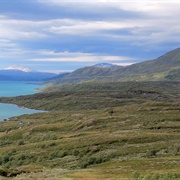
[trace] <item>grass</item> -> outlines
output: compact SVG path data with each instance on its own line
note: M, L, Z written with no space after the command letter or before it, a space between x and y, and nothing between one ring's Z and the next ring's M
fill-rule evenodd
M16 102L20 105L28 104L28 106L39 107L50 110L49 112L28 115L24 115L12 118L8 121L2 121L0 124L0 172L3 178L10 176L15 179L55 179L64 179L68 178L73 179L115 179L130 178L137 179L154 178L179 177L180 167L180 118L179 96L173 92L171 93L160 94L156 92L148 94L135 90L130 90L133 94L117 91L88 91L67 92L63 91L44 94L39 94L32 96L23 96L16 98L9 98L3 100ZM25 123L21 127L17 122L21 120Z

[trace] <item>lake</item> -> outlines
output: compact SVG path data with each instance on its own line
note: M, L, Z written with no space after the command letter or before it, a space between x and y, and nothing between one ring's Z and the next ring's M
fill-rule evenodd
M33 94L37 92L37 90L35 90L35 89L40 87L41 86L32 82L25 82L17 81L19 82L12 81L14 82L8 81L0 81L0 96L6 97L15 96L31 94Z
M22 95L33 94L37 92L36 88L40 88L41 87L40 85L27 82L10 82L0 81L0 97L6 97L17 96ZM27 109L18 107L18 106L12 104L8 104L0 103L0 120L7 119L11 117L20 115L25 114L31 114L39 112L43 112L43 111Z

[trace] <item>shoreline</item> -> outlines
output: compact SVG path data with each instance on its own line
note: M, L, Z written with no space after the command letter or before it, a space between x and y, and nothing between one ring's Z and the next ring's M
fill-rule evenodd
M6 103L0 102L0 106L4 106L5 108L6 109L5 105L6 106L9 106L7 109L12 109L12 114L13 113L13 111L15 111L14 116L13 114L11 116L11 114L9 115L5 113L3 117L2 115L2 119L0 116L0 121L3 121L5 119L9 119L13 117L19 116L27 114L31 114L40 113L49 112L47 111L34 109L30 109L22 106L16 105L18 104ZM24 110L25 112L21 112L23 113L19 112L22 110L22 111ZM17 112L18 109L18 114ZM9 111L8 112L9 114Z
M38 82L38 84L33 82L19 82L18 80L18 84L15 84L17 82L13 81L0 81L0 86L2 86L2 90L0 92L1 96L0 97L0 103L3 109L3 104L4 106L4 110L1 111L4 112L0 114L2 114L2 118L0 118L0 121L4 121L2 120L7 119L17 116L19 116L25 114L30 114L48 112L44 110L34 109L33 109L9 102L8 103L8 98L14 98L20 96L32 95L42 91L40 86L44 86ZM17 85L17 89L15 93L15 95L11 94L11 86L13 87L16 85ZM27 94L22 91L24 90L20 88L22 84L22 88L26 88L25 91L28 90ZM8 112L12 110L10 109L14 110L14 114L13 116L13 112L12 112ZM6 92L6 85L8 90L7 94ZM22 109L22 113L18 113L21 111ZM6 107L8 105L11 107ZM30 111L34 111L35 112L30 112ZM29 91L28 88L28 86L29 87ZM34 85L32 86L29 85ZM32 87L35 86L37 87ZM12 117L11 114L11 113L12 113ZM27 84L27 88L26 86ZM26 112L23 112L24 111Z

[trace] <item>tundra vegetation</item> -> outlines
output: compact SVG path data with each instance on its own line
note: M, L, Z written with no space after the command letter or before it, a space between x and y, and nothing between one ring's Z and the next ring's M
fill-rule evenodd
M68 178L73 179L146 179L154 180L159 179L180 179L180 93L180 82L140 82L98 83L93 82L76 85L65 85L47 90L34 95L22 96L11 98L0 98L0 102L14 103L24 107L40 109L48 112L13 117L9 120L0 122L0 171L1 179L7 179L10 177L13 179L64 179ZM19 124L20 120L24 124Z

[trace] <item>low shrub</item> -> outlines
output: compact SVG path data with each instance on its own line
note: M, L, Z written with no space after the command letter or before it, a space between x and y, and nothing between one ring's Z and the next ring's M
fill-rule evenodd
M100 164L104 162L110 161L111 159L115 157L115 155L113 154L109 155L99 156L94 157L96 156L90 157L86 159L81 163L80 167L83 168L84 165L86 165L85 169L88 165L89 166L95 164Z
M133 174L133 176L132 180L179 180L180 178L180 173L170 173L164 174L154 173L142 175L140 173L136 172Z
M148 158L156 156L157 150L149 150L146 154L147 159Z
M18 139L17 145L19 146L24 145L24 142L21 138L19 141Z
M69 154L65 151L54 150L54 151L49 154L49 160L52 160L58 158L62 158L68 155Z

